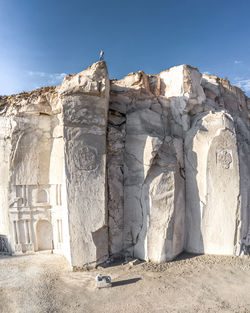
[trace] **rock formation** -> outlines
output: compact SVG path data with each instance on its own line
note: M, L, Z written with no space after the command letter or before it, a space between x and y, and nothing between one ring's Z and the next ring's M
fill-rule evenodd
M64 254L74 268L97 264L112 256L135 257L156 262L170 261L184 250L195 253L240 255L250 250L250 101L240 89L230 85L228 80L200 73L197 69L187 65L174 67L157 75L147 75L143 72L132 73L120 80L109 80L106 63L101 60L79 74L67 76L60 86L41 88L28 93L0 97L0 234L9 241L3 247L9 246L15 255L41 250L52 249L56 252Z

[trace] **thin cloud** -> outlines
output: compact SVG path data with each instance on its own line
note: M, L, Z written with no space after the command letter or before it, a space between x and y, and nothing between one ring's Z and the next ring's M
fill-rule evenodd
M50 81L50 83L55 84L63 82L61 81L68 75L65 73L53 73L55 74L51 74L49 75Z
M235 59L234 64L241 64L243 62L240 60L236 60Z
M247 93L250 93L250 78L248 79L243 79L237 78L234 80L234 84L238 87L240 88Z
M46 76L46 73L44 72L30 71L28 73L29 76L33 76L44 77Z
M203 72L203 74L211 75L212 74L208 71L204 71L206 72Z
M41 78L44 84L51 85L55 85L60 84L67 74L65 73L50 73L35 71L30 71L29 70L28 75L40 80Z

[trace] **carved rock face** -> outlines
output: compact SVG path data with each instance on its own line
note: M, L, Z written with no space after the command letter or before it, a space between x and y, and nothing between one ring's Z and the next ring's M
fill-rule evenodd
M226 112L221 111L213 114L209 113L200 115L200 119L195 123L186 136L186 140L185 157L187 201L186 205L187 215L187 234L186 249L191 252L202 253L231 254L236 253L240 244L239 233L240 229L236 227L238 219L240 219L239 205L240 183L239 163L235 128L233 118Z
M171 260L184 250L196 253L238 254L248 250L250 234L250 189L249 100L239 88L231 86L228 81L212 76L200 74L198 70L187 65L174 67L157 75L147 75L143 72L132 73L120 80L109 80L105 62L97 62L81 73L67 76L60 86L42 88L29 93L0 98L0 234L4 235L13 253L20 254L48 248L64 254L74 269L106 261L109 255L131 257L160 262ZM1 250L6 250L6 244L1 240Z

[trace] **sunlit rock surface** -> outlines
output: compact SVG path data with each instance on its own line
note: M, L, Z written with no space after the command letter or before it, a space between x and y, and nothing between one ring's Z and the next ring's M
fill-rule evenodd
M240 222L240 184L239 165L236 132L232 116L221 110L220 112L212 112L199 115L186 136L185 143L186 194L186 204L187 222L186 226L187 238L186 247L188 251L200 253L233 254L238 245L237 227Z
M73 266L78 266L84 264L100 263L106 260L108 256L108 237L106 183L106 134L109 99L109 80L106 65L103 61L93 65L85 71L65 79L62 84L59 91L59 96L62 106L63 126L65 174L67 206L69 229L69 239L72 262Z
M131 73L121 80L109 79L106 65L104 61L93 64L86 70L75 75L68 75L60 86L41 88L31 92L17 95L0 97L0 229L3 254L8 248L14 255L43 250L64 254L74 269L103 262L110 256L134 257L155 262L162 262L171 260L184 250L195 253L228 254L240 255L250 250L250 132L249 127L250 101L239 88L230 85L228 80L200 73L197 69L187 65L176 66L157 75L147 75L143 72Z

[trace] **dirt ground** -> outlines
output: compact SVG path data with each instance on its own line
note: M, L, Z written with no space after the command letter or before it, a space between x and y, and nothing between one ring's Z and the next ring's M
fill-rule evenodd
M157 265L135 261L125 265L119 264L113 264L106 268L100 267L96 269L82 272L71 272L66 260L62 256L50 254L35 254L35 255L15 257L0 257L0 313L7 313L96 313L118 313L129 312L133 313L200 312L233 312L237 313L250 312L250 257L202 256L195 256L183 254L174 262ZM111 275L113 284L111 288L95 289L95 276L99 273Z

